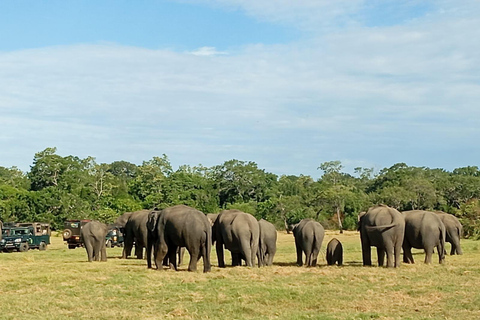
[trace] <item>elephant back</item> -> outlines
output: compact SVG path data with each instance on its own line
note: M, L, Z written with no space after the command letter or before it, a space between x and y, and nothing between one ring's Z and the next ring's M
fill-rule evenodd
M377 230L381 231L389 228L393 228L397 227L404 228L405 224L405 220L403 215L397 210L393 208L389 207L385 205L378 205L370 208L360 219L360 227L373 227Z

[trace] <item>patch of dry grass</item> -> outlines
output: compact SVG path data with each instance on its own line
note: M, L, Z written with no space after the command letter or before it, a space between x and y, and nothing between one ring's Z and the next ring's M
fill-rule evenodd
M265 268L228 267L224 269L217 268L216 254L212 251L212 273L202 274L201 262L196 273L186 272L186 264L180 268L180 272L147 270L145 261L133 259L121 260L121 248L108 249L108 262L87 263L84 249L68 250L60 237L53 237L51 246L44 252L34 250L24 253L0 254L0 303L2 307L1 319L37 319L41 316L50 319L70 318L89 319L158 319L162 318L195 319L369 319L480 319L480 252L478 242L463 240L465 254L461 256L447 256L446 265L423 265L423 253L415 251L416 265L403 265L398 269L361 266L361 251L358 232L347 232L343 234L328 231L322 247L334 236L343 243L345 265L341 267L326 267L323 249L317 268L295 267L296 256L293 235L280 232L274 266ZM372 257L376 256L372 248Z

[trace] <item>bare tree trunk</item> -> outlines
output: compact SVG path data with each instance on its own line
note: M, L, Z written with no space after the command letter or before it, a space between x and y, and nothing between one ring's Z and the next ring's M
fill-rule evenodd
M340 211L339 207L337 205L336 214L337 212L337 216L339 227L340 232L342 235L343 231L343 225L341 220Z

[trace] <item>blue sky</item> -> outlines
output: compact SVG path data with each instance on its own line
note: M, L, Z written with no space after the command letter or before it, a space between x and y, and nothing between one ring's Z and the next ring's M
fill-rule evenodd
M250 0L146 1L0 1L0 167L16 166L27 172L35 153L49 147L57 147L59 155L94 156L99 163L125 160L138 164L165 153L175 167L184 164L213 166L231 159L254 161L262 168L277 174L306 174L317 178L322 174L316 169L322 162L340 159L350 173L357 166L379 169L401 162L416 166L439 167L449 170L468 165L479 165L480 151L475 142L480 136L480 55L480 5L477 1L313 0Z

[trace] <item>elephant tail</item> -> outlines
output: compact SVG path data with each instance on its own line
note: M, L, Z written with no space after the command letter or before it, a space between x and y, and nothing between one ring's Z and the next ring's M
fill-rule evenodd
M260 266L264 266L265 261L265 257L266 253L264 250L264 244L262 241L262 236L261 231L260 229L259 242L257 252L258 265ZM253 239L252 240L253 242Z
M440 247L438 250L440 263L445 260L445 246L446 232L444 227L442 230L441 226L439 229Z
M205 240L202 246L201 251L203 258L204 268L204 272L210 272L211 270L211 260L210 260L212 241L212 237L211 232L205 231Z
M391 224L376 226L366 226L365 228L369 231L378 230L382 232L387 230L391 228L396 226L398 224L394 223L391 223Z

